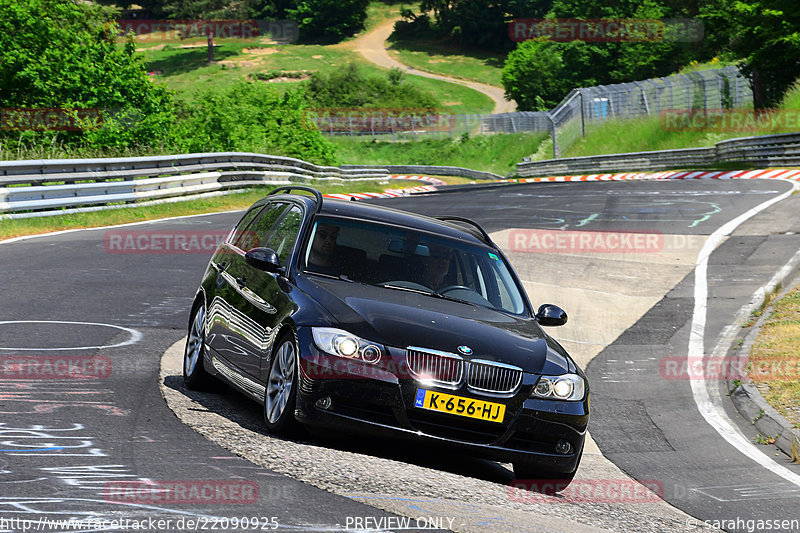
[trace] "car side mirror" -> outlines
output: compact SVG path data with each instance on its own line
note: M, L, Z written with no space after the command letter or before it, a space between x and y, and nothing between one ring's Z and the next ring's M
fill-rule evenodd
M275 251L269 248L254 248L246 252L245 257L246 263L261 270L269 272L282 274L285 270L280 264L278 257Z
M538 323L543 326L560 326L567 323L568 317L565 311L556 305L550 304L543 304L538 310L535 316Z

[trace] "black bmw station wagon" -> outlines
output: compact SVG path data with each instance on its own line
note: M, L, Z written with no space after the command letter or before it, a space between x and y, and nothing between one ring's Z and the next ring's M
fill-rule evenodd
M582 454L589 415L589 388L584 374L559 344L541 329L566 323L567 315L555 305L544 304L534 312L521 284L504 255L477 223L458 217L433 218L357 202L324 198L316 189L300 186L280 187L252 205L211 258L193 303L184 360L184 380L189 388L204 388L218 378L263 405L265 424L271 434L285 433L297 423L382 437L419 439L456 447L474 455L513 464L516 478L569 480L574 476Z

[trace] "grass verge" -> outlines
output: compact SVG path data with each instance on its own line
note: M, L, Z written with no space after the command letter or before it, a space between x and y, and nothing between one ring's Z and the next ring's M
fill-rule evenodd
M493 172L502 175L515 172L517 163L524 157L537 151L539 147L549 136L545 133L520 133L518 134L498 134L481 136L415 140L406 142L374 142L345 137L335 137L331 139L336 147L337 154L347 164L407 164L456 166Z
M756 128L751 131L685 131L665 128L659 115L634 119L613 119L594 125L587 124L587 137L580 138L562 153L562 157L571 157L647 151L711 146L726 139L782 133L786 133L787 129L781 129L780 122L773 127ZM778 109L796 114L800 108L800 81L785 94ZM545 157L552 158L552 151Z
M751 350L748 363L749 375L766 400L797 427L800 427L800 365L797 358L800 353L800 287L795 287L792 291L774 302L771 314L765 321Z
M388 71L366 61L357 52L334 46L308 45L276 45L260 44L255 40L221 39L219 48L215 52L216 63L208 64L206 48L182 48L193 43L167 44L163 47L151 47L143 50L149 71L157 73L154 78L176 92L176 98L190 100L196 91L211 87L229 86L240 79L254 79L259 73L280 72L299 75L293 79L282 78L279 82L261 81L271 84L279 90L295 86L304 76L314 72L329 73L343 68L350 63L356 63L366 76L385 77ZM470 88L437 80L407 75L403 81L432 93L445 113L491 113L494 105L489 97Z
M35 218L2 220L0 224L0 240L16 237L71 229L99 227L158 219L162 218L245 209L272 190L274 186L266 186L226 195L166 204L115 209L94 212L59 215ZM375 181L336 185L324 185L310 184L323 193L381 192L389 188L402 188L419 185L408 181L397 181L390 184ZM466 180L458 178L441 178L450 183L462 183Z
M432 41L406 40L392 40L391 46L388 50L390 55L402 63L426 72L502 87L502 71L506 57L499 54L491 54L484 51L465 49Z

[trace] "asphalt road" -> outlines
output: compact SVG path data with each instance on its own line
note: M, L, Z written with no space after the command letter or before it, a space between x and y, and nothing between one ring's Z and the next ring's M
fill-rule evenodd
M185 335L189 303L211 251L192 248L193 254L151 249L170 241L153 235L223 235L239 215L219 214L116 229L74 232L1 244L0 357L4 358L0 387L0 518L169 519L216 521L223 517L255 517L260 531L278 523L285 530L311 531L353 527L355 517L384 517L389 515L366 505L322 491L254 465L213 444L179 422L164 404L158 389L158 364L164 349ZM700 519L798 519L797 504L800 488L768 471L722 439L697 413L689 381L664 379L658 364L662 356L686 356L694 278L690 276L589 365L594 407L590 429L605 454L636 479L658 480L668 501ZM430 214L452 214L472 217L492 231L510 228L651 231L704 236L756 205L789 189L785 182L725 181L538 184L376 202ZM797 195L750 221L713 253L709 266L710 298L705 340L708 350L734 314L800 246ZM62 359L87 367L93 379L48 379L64 375L46 364ZM216 492L191 498L163 491L176 485L197 489L198 481L218 481ZM114 245L128 238L139 239L143 230L149 234L134 250ZM764 446L765 453L796 473L800 470ZM0 523L0 530L22 530L19 524ZM754 438L750 427L740 420L740 430ZM93 530L110 530L108 522ZM12 375L22 367L27 375Z
M799 530L800 468L772 446L759 446L756 453L783 467L788 476L780 476L764 468L720 436L697 411L690 375L679 371L687 357L694 302L694 274L686 277L640 320L603 351L587 367L592 390L592 418L589 429L604 455L634 478L662 487L664 499L699 520L687 524L687 530L703 527L705 519L730 531ZM627 186L611 187L604 183L549 184L543 187L514 187L487 190L466 197L456 194L411 198L402 207L431 215L450 214L472 217L493 230L511 227L576 230L661 232L667 234L706 235L760 203L791 188L786 182L698 181L687 182L631 183ZM746 222L710 256L708 268L708 318L704 338L706 353L712 353L724 329L758 289L800 250L800 199L795 195ZM754 443L758 432L736 412L728 398L723 374L712 371L712 393L745 437Z

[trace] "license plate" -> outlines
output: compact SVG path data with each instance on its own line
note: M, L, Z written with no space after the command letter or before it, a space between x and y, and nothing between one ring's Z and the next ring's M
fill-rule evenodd
M415 406L421 408L493 422L502 423L505 411L505 405L501 404L446 394L418 388L415 399Z

